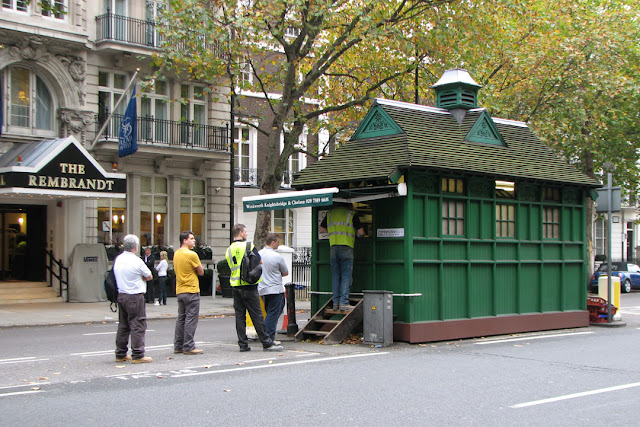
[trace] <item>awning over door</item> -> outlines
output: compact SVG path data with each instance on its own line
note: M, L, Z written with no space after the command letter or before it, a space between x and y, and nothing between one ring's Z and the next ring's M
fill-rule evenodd
M126 175L121 173L108 173L73 136L65 138L22 144L16 144L6 153L0 157L0 196L7 195L16 195L103 198L126 198Z
M333 194L338 193L339 189L336 187L329 188L325 188L309 190L284 192L273 194L243 197L243 208L244 212L260 211L267 210L280 210L305 207L333 205Z

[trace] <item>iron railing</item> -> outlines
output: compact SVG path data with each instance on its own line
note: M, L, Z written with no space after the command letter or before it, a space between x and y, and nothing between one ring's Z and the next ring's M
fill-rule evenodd
M153 47L160 47L163 39L156 29L157 25L154 21L137 19L115 14L110 12L96 17L96 29L97 27L96 42L98 43L106 40L117 41L144 46Z
M51 287L53 286L53 280L54 276L58 281L59 287L59 296L62 297L63 295L63 290L67 290L67 295L66 302L69 302L69 276L68 267L63 266L62 260L56 260L54 256L53 251L49 250L44 250L47 255L46 260L46 268L49 272L48 282L48 286ZM53 266L57 266L57 273L54 271L55 267Z
M296 285L295 289L296 300L309 300L309 292L311 284L311 261L312 247L294 247L295 252L293 253L292 266L291 282Z
M166 144L172 146L176 146L192 148L201 148L219 151L228 151L227 128L201 124L191 121L175 121L159 119L152 117L137 117L137 142L145 144ZM101 136L105 139L117 139L123 115L119 114L114 114L109 124ZM99 130L106 119L107 115L103 114L98 117L96 129Z
M263 173L263 169L243 168L234 168L234 181L235 185L240 186L257 186L261 182Z

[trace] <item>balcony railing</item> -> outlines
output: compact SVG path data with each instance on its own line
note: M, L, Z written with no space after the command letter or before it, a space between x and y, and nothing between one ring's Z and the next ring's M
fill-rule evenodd
M96 17L96 25L97 29L96 42L108 40L120 41L132 44L151 47L160 47L162 39L156 28L157 24L153 21L137 19L115 14L110 12Z
M189 121L174 121L159 119L152 117L137 117L137 142L144 144L163 144L191 148L200 148L218 151L228 151L228 139L227 128L200 124ZM114 114L109 124L102 135L102 139L117 139L123 115ZM98 119L96 128L98 132L107 116L102 114Z
M239 168L234 168L234 181L235 185L240 186L257 186L262 179L263 169Z

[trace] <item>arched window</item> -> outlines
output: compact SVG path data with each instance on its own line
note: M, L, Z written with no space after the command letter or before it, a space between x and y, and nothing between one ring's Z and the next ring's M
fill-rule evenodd
M3 81L3 92L9 95L7 116L5 121L7 132L25 134L32 133L40 135L53 134L54 128L53 116L54 112L54 100L44 81L32 71L26 68L16 66L6 69Z

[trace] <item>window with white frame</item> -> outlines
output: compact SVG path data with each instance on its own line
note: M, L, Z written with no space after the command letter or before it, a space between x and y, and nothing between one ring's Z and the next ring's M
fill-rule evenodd
M148 24L146 27L146 42L148 46L158 47L161 40L161 36L157 30L157 24L161 23L161 18L166 8L165 1L161 0L160 1L154 0L146 0L146 7L145 16Z
M104 13L110 13L110 20L107 24L112 32L111 35L115 40L127 41L127 21L121 18L123 17L127 17L127 0L103 0L103 7Z
M4 109L0 114L6 114L4 123L8 132L20 134L33 134L45 136L55 136L54 121L55 102L52 95L43 79L30 69L19 66L13 66L5 69L3 73L2 88L8 99L8 109Z
M207 94L206 87L202 85L188 84L181 84L180 88L181 104L181 116L182 128L181 135L182 143L197 146L204 146L206 139L205 128L201 125L205 125L207 121Z
M140 111L141 125L140 134L142 139L150 141L168 143L169 141L169 101L168 84L164 81L156 80L153 84L145 89L142 94L140 102Z
M100 71L98 75L98 121L101 126L112 111L116 115L105 129L104 136L108 138L117 138L117 132L118 126L127 106L128 102L127 95L118 106L114 112L114 107L124 92L129 80L127 74Z
M197 179L180 179L180 232L190 230L194 235L198 241L203 242L205 238L206 218L206 200L205 181Z
M22 0L3 0L2 3L2 8L8 10L17 12L21 12L25 13L29 11L29 6L26 1Z
M167 179L163 177L154 177L142 176L140 182L140 242L141 246L164 245L168 243L166 237L167 211L168 190L167 189Z
M301 152L296 151L295 148L306 149L307 135L306 129L298 138L298 142L294 147L294 151L288 159L287 164L283 173L282 186L287 188L291 186L293 179L293 174L300 171L306 167L306 156ZM288 132L284 132L281 136L281 152L283 150L285 138L288 137Z
M234 160L235 178L234 180L236 185L258 185L258 175L255 167L256 145L257 135L256 130L245 125L241 125L234 128Z
M239 71L238 76L238 81L237 83L240 88L245 88L250 87L253 81L253 69L249 59L245 57L238 60L238 67Z
M270 228L270 232L278 234L280 238L280 243L289 246L294 246L294 211L290 209L286 210L278 210L272 211Z
M67 15L67 9L66 0L40 0L42 4L42 15L46 17L60 20L64 20Z
M607 221L603 218L599 218L595 221L594 240L595 255L606 255L606 241Z

